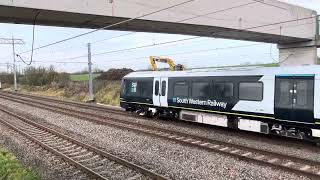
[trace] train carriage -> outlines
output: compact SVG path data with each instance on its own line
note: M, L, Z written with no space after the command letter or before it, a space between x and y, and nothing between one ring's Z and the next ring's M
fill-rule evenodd
M303 139L315 139L320 137L320 66L302 66L300 67L248 68L221 69L207 70L134 72L124 77L122 82L120 102L122 107L129 111L134 111L149 115L156 115L173 117L183 120L220 126L268 134L274 133L280 135Z

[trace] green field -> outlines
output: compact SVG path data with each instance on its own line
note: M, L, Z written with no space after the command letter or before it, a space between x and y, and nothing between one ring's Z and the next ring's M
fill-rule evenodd
M1 148L0 149L0 179L4 179L21 180L36 180L40 178L36 176L35 173L28 169L23 168L16 159L15 156L5 150Z
M87 74L71 74L70 77L71 81L88 81L89 79L89 75ZM95 78L99 76L101 74L93 74L93 78Z

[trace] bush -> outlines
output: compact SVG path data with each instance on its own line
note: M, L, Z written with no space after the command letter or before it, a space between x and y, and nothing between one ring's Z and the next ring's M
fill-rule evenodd
M24 85L33 86L42 86L54 84L61 88L67 86L67 85L70 80L70 75L67 73L59 73L55 70L53 66L48 67L50 68L41 67L35 68L37 67L27 67L24 71L24 75L19 78L19 80L20 84Z
M19 179L30 180L36 180L40 178L36 176L35 173L28 169L24 169L18 162L14 156L6 151L0 148L0 179L13 179L21 180Z
M121 80L124 76L134 71L131 69L124 68L122 69L110 69L106 72L104 72L99 76L95 79L101 80L116 81L117 81Z
M0 76L0 80L2 83L9 84L13 84L14 79L14 75L12 74L5 73L1 73Z
M57 84L59 88L63 88L68 86L70 82L70 74L66 73L59 73L57 77L55 78L54 82L57 83Z

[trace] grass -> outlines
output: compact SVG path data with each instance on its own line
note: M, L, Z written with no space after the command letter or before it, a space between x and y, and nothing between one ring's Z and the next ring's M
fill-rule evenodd
M95 94L96 101L99 103L107 104L117 106L121 105L120 104L120 93L121 83L117 81L110 81L107 85Z
M21 86L20 88L20 92L25 93L30 93L36 95L49 96L53 97L57 97L61 99L68 99L72 100L85 102L85 101L89 100L89 98L88 93L86 87L84 87L84 83L80 82L72 82L74 83L67 88L47 87L41 87L25 86ZM120 94L121 82L119 81L109 81L95 93L95 98L97 102L110 105L119 106L120 104Z
M36 180L40 179L32 170L28 169L26 169L20 165L15 156L12 154L1 148L0 149L0 179L7 180L7 179L14 180Z
M87 74L72 74L70 75L71 81L88 81L89 79L89 75ZM99 76L101 75L99 74L93 74L93 79L94 79Z

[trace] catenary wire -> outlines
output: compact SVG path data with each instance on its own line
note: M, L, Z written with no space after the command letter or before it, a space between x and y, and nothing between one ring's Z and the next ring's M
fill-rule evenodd
M275 23L271 23L266 25L262 25L254 27L246 28L247 29L243 29L241 30L246 30L250 29L263 27L266 26L275 25L280 23L284 23L291 22L293 21L291 20L287 21L279 22ZM296 21L305 19L314 18L312 17L305 17L307 18L303 18L292 20L294 21ZM93 56L97 55L106 54L110 52L104 52L102 53L94 54ZM78 57L70 58L72 59L75 59L83 57L85 56L78 56ZM144 48L145 46L141 47L138 48ZM157 43L161 45L163 43ZM198 37L196 38L200 38L202 37ZM115 26L117 24L116 22ZM120 53L122 51L121 49ZM94 32L95 31L97 30L94 30ZM89 31L92 32L93 32L93 31ZM220 33L222 32L217 32ZM218 33L213 33L216 34ZM164 42L167 43L169 42ZM96 29L98 30L100 29ZM84 34L86 34L85 32ZM42 47L44 47L43 45ZM135 47L134 49L136 49ZM128 50L127 48L126 50ZM67 58L69 59L71 59L69 58Z
M201 38L204 38L202 37L191 37L193 38L188 38L177 40L164 42L156 44L147 45L135 47L122 49L110 51L94 54L91 55L93 56L97 56L106 54L117 53L126 51L130 51L144 48L151 47L168 44L180 42ZM67 60L77 59L85 57L87 57L87 54L84 55L60 59L58 59L58 61ZM290 27L290 28L302 25L310 24L314 23L313 21L312 23L298 24L300 25L287 26ZM269 31L277 29L278 28L275 28L266 30L267 31ZM175 55L173 54L166 54L168 55L164 55L162 56ZM255 37L262 36L260 35L259 35ZM287 20L286 22L288 22ZM251 26L250 28L252 28ZM184 53L186 53L185 51Z
M132 18L121 21L113 24L109 25L83 33L67 38L45 45L35 48L34 47L33 51L41 49L64 42L74 39L94 33L101 30L109 29L109 28L135 20L148 16L164 11L177 7L183 5L184 5L197 0L188 0L177 4L158 10ZM18 54L22 54L27 53L32 51L32 50L28 50L20 53Z
M269 3L264 2L264 0L252 0L254 1L265 5L277 8L288 11L288 9L286 8L282 8L284 7L279 6Z
M249 2L251 3L247 3L235 6L229 7L224 9L218 10L202 15L196 15L193 17L177 21L176 23L179 23L193 19L205 16L210 14L210 15L218 13L223 12L237 8L238 8L250 5L255 3L257 2ZM117 36L116 36L109 38L92 42L92 44L101 42L117 38L130 35L137 33L138 32L132 32L125 34ZM22 54L27 52L21 52L23 53L19 53ZM203 37L198 37L201 38Z
M97 56L107 54L120 52L134 50L149 47L156 46L173 43L180 42L192 39L196 39L201 38L203 37L193 37L191 38L187 38L173 41L169 41L161 43L148 45L141 46L129 48L122 49L109 51L93 54L92 53L92 57L95 56ZM267 24L265 25L261 25L253 27L249 27L241 30L246 30L258 28L274 25L284 23L292 22L302 20L309 19L312 17L307 17L309 18L303 18L287 21L280 22ZM76 59L79 58L87 56L88 55L85 55L81 56L75 57ZM217 33L228 32L226 31L219 31L221 32L217 32ZM296 26L292 26L290 27L294 27ZM216 34L215 32L214 34Z
M36 25L37 17L40 15L41 11L38 11L35 16L34 19L33 25L32 36L32 48L31 53L30 62L27 63L19 54L15 54L23 63L27 65L31 65L33 60L34 49L35 35L35 29Z

